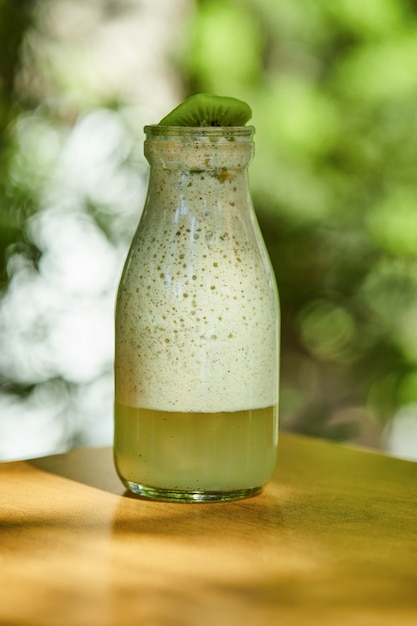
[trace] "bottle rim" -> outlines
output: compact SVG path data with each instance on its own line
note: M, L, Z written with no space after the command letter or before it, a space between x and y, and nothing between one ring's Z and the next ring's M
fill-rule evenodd
M206 137L210 138L223 137L229 138L234 137L251 138L255 132L255 128L252 126L244 126L202 127L180 126L165 126L156 124L154 125L146 125L144 128L144 133L148 136L180 137L190 137L199 138Z

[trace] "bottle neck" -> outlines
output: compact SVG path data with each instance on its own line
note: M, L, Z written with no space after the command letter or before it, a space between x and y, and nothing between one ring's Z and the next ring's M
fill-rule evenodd
M224 220L228 220L234 215L239 215L241 219L247 212L252 210L252 205L248 182L247 169L208 169L204 170L182 169L169 169L154 165L150 168L150 175L148 189L147 205L154 208L158 207L171 213L172 208L175 222L180 215L187 216L198 221L203 220L207 222L209 213L219 226Z

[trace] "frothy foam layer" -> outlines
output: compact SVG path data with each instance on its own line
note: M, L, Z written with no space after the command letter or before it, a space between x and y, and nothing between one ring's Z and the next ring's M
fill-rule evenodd
M277 403L278 355L277 301L273 279L266 256L258 246L257 229L253 227L245 173L237 169L229 170L223 168L183 172L158 168L151 177L147 204L130 253L119 291L116 333L116 400L123 405L166 411L197 412L237 411L271 406ZM210 145L211 154L219 147Z

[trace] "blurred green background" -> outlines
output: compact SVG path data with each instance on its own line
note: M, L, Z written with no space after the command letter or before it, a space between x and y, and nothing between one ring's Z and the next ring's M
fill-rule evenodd
M254 203L277 276L282 310L281 425L287 430L380 448L406 458L417 459L417 120L417 4L406 0L302 0L116 0L40 0L0 1L0 458L34 456L75 446L110 443L112 435L113 301L124 257L138 221L146 189L147 166L142 156L143 124L156 122L187 95L200 91L240 97L252 105L257 154L249 172Z

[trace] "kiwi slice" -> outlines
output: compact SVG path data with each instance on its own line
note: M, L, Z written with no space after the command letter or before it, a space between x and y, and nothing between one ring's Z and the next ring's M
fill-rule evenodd
M231 97L218 96L204 93L200 93L189 97L160 121L158 125L167 126L210 127L221 127L244 126L253 114L248 104L238 99Z

